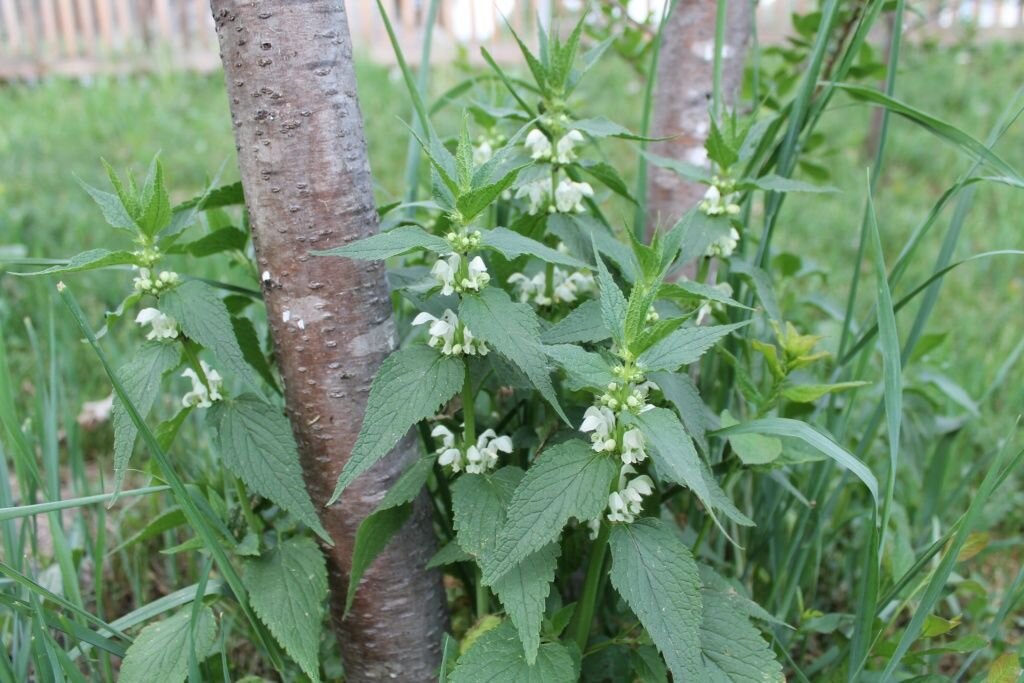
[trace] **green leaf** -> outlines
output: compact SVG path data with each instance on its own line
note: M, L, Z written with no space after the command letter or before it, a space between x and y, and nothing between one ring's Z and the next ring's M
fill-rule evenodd
M107 223L112 227L135 233L140 229L118 196L95 188L79 180L78 182L99 206Z
M232 316L231 320L233 330L245 360L259 375L267 384L273 387L277 387L277 381L274 375L273 370L264 352L258 335L254 325L249 318Z
M871 88L847 83L833 83L834 87L845 91L855 98L878 105L921 126L941 139L945 140L967 152L974 159L986 163L1003 175L1018 183L1024 182L1017 171L982 143L955 127L945 122Z
M739 188L754 188L765 191L780 192L830 193L838 192L837 187L817 185L787 178L773 174L769 174L757 178L740 180L737 184Z
M666 236L666 241L675 242L680 245L678 263L687 263L704 256L709 246L718 239L728 235L732 225L727 216L710 216L697 209L693 209L683 216L672 228Z
M243 580L249 592L251 604L256 613L289 655L314 682L319 682L319 648L324 610L328 590L326 565L322 554L315 541L304 537L294 537L283 542L270 552L259 558L245 561Z
M537 241L502 227L497 227L490 230L483 231L481 242L482 246L494 249L510 260L525 254L532 256L546 262L579 269L588 268L586 264L575 258L551 248Z
M588 352L577 346L565 344L545 347L545 352L566 372L569 386L573 391L588 388L604 391L608 384L618 381L609 364L597 353Z
M160 393L162 376L177 367L180 361L180 347L176 344L157 341L148 341L140 346L133 356L118 370L117 374L130 398L141 416L146 418ZM115 397L112 407L112 422L114 434L114 492L120 490L135 443L138 431L119 398Z
M345 614L349 611L356 593L360 580L373 561L385 548L393 535L402 528L412 511L412 504L426 483L436 458L432 456L417 460L397 481L389 490L371 514L362 521L357 529L348 584L345 607Z
M601 302L596 300L587 300L575 308L564 318L553 325L544 332L541 337L542 342L546 344L557 344L595 342L603 341L611 336L602 314Z
M638 364L648 371L665 370L676 370L681 366L695 362L709 349L721 339L735 330L745 326L747 321L728 325L688 327L680 328L651 347L638 357Z
M702 611L701 584L697 567L688 548L679 538L677 530L657 519L643 518L632 524L615 524L611 532L610 545L613 561L610 576L613 585L638 618L663 656L675 679L679 681L702 681L704 668L700 655L700 628Z
M639 204L629 191L628 187L615 168L609 164L604 162L583 161L580 166L583 171L615 193L636 205Z
M705 184L710 184L712 180L712 175L710 171L704 167L691 164L672 158L663 157L652 153L648 151L643 151L642 154L649 162L659 167L671 170L684 179Z
M198 612L198 618L193 624L191 608L186 608L159 622L149 624L142 630L128 649L121 666L118 681L122 683L179 683L187 678L190 656L194 647L195 659L199 663L211 653L216 640L217 624L211 609L203 606Z
M225 466L242 480L250 490L268 499L293 515L327 541L331 539L322 527L304 484L298 452L289 421L278 408L252 396L244 395L235 400L224 402L212 418L217 423L217 441Z
M568 650L559 643L545 643L539 647L536 661L531 665L527 660L512 624L507 621L481 635L463 656L459 658L454 670L448 679L449 683L572 683L577 680L576 666Z
M235 335L230 315L223 301L211 286L199 280L189 280L160 296L160 310L175 319L186 336L210 350L216 358L220 368L233 374L240 379L262 398L263 393L259 378L246 361Z
M351 454L340 473L337 485L329 503L333 503L353 480L390 452L411 426L432 415L462 387L466 367L460 359L445 355L425 345L413 345L393 353L383 362L372 384L360 432Z
M456 541L451 541L440 549L434 555L427 563L426 568L431 569L461 562L471 562L475 559L463 550Z
M745 614L736 611L726 597L711 591L702 591L703 613L700 625L700 644L705 673L700 679L712 683L785 683L785 678L781 665L775 657L771 648Z
M459 317L472 331L475 336L485 341L514 364L529 377L534 386L564 420L569 422L558 402L549 374L545 352L540 340L540 323L533 309L527 304L513 303L506 292L494 287L487 287L477 295L465 295L461 301Z
M644 141L650 139L632 133L626 128L603 117L594 117L590 118L574 121L572 127L595 138L613 137L634 140Z
M853 474L866 485L877 505L878 501L878 488L877 479L865 465L827 436L808 424L788 418L764 418L720 430L714 435L731 437L736 434L766 434L775 436L799 439L835 461Z
M640 426L651 447L651 454L659 476L690 488L713 516L716 509L720 509L731 519L738 524L751 527L754 523L735 506L713 478L708 467L698 456L691 439L674 413L666 408L654 408L627 419Z
M80 253L68 260L66 264L54 266L43 270L29 273L16 273L21 276L32 276L56 273L67 273L93 270L118 265L136 264L136 256L130 251L115 251L99 248Z
M140 206L141 212L138 223L143 234L151 237L157 233L171 221L171 209L169 195L164 181L162 165L158 158L154 158L150 165L140 198Z
M1021 667L1019 654L1014 651L1008 651L999 656L991 665L987 674L985 683L1018 683L1024 671Z
M706 436L706 431L710 426L707 414L708 410L701 397L698 389L691 378L685 373L656 372L648 376L661 390L666 400L673 404L680 416L686 431L693 438L704 453L709 452Z
M441 254L451 253L451 247L445 239L428 233L416 226L404 226L389 231L376 234L340 247L325 250L311 251L314 256L340 256L360 260L382 260L422 248Z
M465 475L459 478L452 487L452 505L459 546L477 558L485 557L494 552L498 532L506 521L506 509L524 473L516 467L505 467L490 475ZM550 543L528 557L491 585L518 631L528 663L533 664L536 659L540 641L540 631L551 582L554 577L559 548L558 544Z
M757 296L770 320L781 321L782 316L770 277L764 270L742 260L734 258L730 260L730 269L749 279Z
M598 274L599 298L601 310L605 325L611 332L611 336L618 345L625 346L625 339L624 326L628 308L628 304L624 296L612 277L600 255L595 252Z
M547 69L544 66L530 50L520 38L506 19L506 25L517 43L530 71L533 76L537 86L543 95L548 95L547 83L548 77Z
M194 241L176 244L167 249L167 253L185 253L197 257L204 257L219 253L242 250L247 246L248 236L246 232L235 227L227 226L216 230Z
M482 568L485 583L492 584L507 573L528 556L556 539L569 519L587 520L600 516L606 504L609 488L618 471L616 463L606 455L595 453L586 442L574 439L550 447L541 452L513 494L507 513L507 522L498 535L494 554L483 558Z
M456 207L460 214L463 222L467 224L487 208L507 189L512 185L518 174L518 168L496 182L476 188L458 196L456 203Z
M798 403L812 403L825 395L867 385L869 382L859 381L852 381L832 384L815 384L789 385L784 388L781 395L787 400Z
M782 442L778 438L756 434L744 434L730 437L729 442L733 450L745 465L764 465L775 461L782 454ZM726 410L721 414L721 427L729 427L740 423Z

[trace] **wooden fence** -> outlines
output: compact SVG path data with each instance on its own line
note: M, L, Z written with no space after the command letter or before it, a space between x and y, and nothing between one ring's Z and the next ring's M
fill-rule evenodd
M51 74L85 76L90 74L160 69L213 70L220 65L208 0L0 0L0 79L32 79ZM441 0L433 53L438 60L449 59L463 49L473 59L483 44L500 60L514 59L515 49L502 17L521 33L532 39L538 17L543 23L577 15L587 0ZM1018 39L1024 35L1024 0L928 0L915 6L916 35L931 35L942 39L963 34L967 26L983 38ZM357 51L375 60L392 61L393 57L374 0L347 0L350 28ZM410 61L418 61L420 36L429 0L387 0L390 14ZM790 33L790 14L813 7L813 0L761 0L757 10L759 34L763 42L777 41ZM610 0L619 3L632 21L654 23L665 0Z

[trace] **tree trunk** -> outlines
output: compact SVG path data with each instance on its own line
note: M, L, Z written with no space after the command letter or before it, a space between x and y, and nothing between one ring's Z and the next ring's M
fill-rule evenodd
M348 617L342 616L356 528L418 453L412 431L385 460L351 484L338 504L324 508L359 431L371 382L382 360L396 347L396 333L384 265L308 255L310 250L338 246L377 232L378 226L345 8L341 0L211 0L224 66L243 185L277 360L285 383L285 398L310 494L335 545L323 548L330 567L334 625L344 660L347 681L426 681L436 679L446 618L440 575L424 569L436 546L426 494L415 503L413 515L366 574Z
M656 76L654 109L651 130L652 137L671 137L651 145L650 149L654 154L703 166L707 164L704 144L709 128L709 110L713 87L713 63L717 1L713 0L677 0L664 28ZM684 180L671 171L651 165L648 183L648 231L658 226L668 228L700 200L705 189L703 185ZM722 68L722 89L724 102L732 102L742 83L744 60L751 29L752 16L749 0L728 0Z

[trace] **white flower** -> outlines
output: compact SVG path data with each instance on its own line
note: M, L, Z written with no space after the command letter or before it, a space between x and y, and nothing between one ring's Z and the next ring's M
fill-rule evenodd
M507 436L497 436L493 429L488 429L479 436L475 444L469 446L466 451L466 473L479 474L494 468L498 462L499 452L511 453L513 449L511 438Z
M731 256L738 244L740 237L738 231L734 228L730 228L729 234L719 238L710 244L706 252L706 256L711 257L721 257L726 258Z
M737 215L740 211L739 205L732 201L734 195L731 194L723 197L721 191L717 185L710 185L706 191L704 197L698 206L701 211L710 216L729 215Z
M528 202L528 214L535 215L546 208L548 204L548 193L550 186L550 181L543 179L524 184L517 189L514 196L516 199L527 198Z
M609 512L607 516L609 521L614 522L632 523L641 511L643 498L652 494L654 489L653 481L647 475L640 475L628 481L626 479L628 475L635 474L635 469L627 464L620 469L619 490L610 494L608 504Z
M588 531L588 535L590 540L596 540L599 534L601 521L599 517L589 520L587 523Z
M467 289L475 291L479 291L481 286L486 286L490 279L485 262L480 256L476 256L469 262L467 271L468 271L467 277L462 279L461 286L464 290Z
M483 164L490 160L493 155L493 150L491 144L486 139L473 149L473 163L478 166Z
M190 379L192 383L192 390L186 393L182 399L182 405L186 407L196 406L202 408L209 408L213 402L223 399L220 390L222 383L222 377L204 361L200 361L200 365L208 385L204 385L193 368L185 369L181 376Z
M607 407L590 406L584 414L584 420L579 429L582 432L594 432L591 436L593 450L597 452L612 451L616 448L615 432L616 426L614 413Z
M575 145L584 141L583 135L577 130L569 130L558 142L556 146L556 161L561 164L567 164L572 162L576 156L574 149Z
M575 182L564 178L555 189L555 202L557 211L563 213L578 212L582 212L584 209L582 202L584 197L592 197L594 193L592 187L587 182Z
M534 128L528 134L524 142L524 146L530 150L531 159L536 160L543 160L550 159L552 153L550 140L547 137L540 129Z
M432 268L431 274L442 286L441 294L447 296L455 292L455 279L457 275L461 261L461 256L457 253L453 253L446 259L439 259Z
M623 447L621 457L623 463L628 464L633 464L641 462L646 459L647 455L645 449L645 438L642 432L638 429L634 428L626 431L623 435Z
M575 302L581 294L592 293L595 289L595 283L592 275L583 271L568 273L563 269L555 267L553 271L553 284L551 297L547 293L547 284L545 271L541 270L531 278L522 273L513 273L506 282L514 286L520 302L527 303L533 300L538 306L547 306L553 304Z
M151 329L146 336L147 340L164 339L175 339L178 335L178 329L177 322L171 317L164 314L156 308L143 308L136 317L135 322L140 325L150 325Z
M696 324L701 325L716 311L720 311L725 307L721 303L707 299L702 304L698 310L696 318ZM732 297L733 293L733 289L729 283L725 282L714 285L714 288L720 291L727 297Z
M133 281L133 286L136 292L143 294L157 294L176 285L180 282L180 278L177 273L168 271L161 271L158 275L154 275L149 268L139 268L139 274Z
M447 308L440 319L426 312L419 313L412 322L412 326L418 326L429 322L428 332L431 338L427 341L429 346L436 348L440 345L442 353L446 355L486 355L488 350L484 342L474 337L470 330L465 325L461 325L455 313Z
M438 425L431 431L431 436L435 438L442 437L442 446L436 451L439 456L438 463L442 466L450 466L454 472L459 472L463 467L463 462L461 450L455 446L455 436L453 432L443 425Z

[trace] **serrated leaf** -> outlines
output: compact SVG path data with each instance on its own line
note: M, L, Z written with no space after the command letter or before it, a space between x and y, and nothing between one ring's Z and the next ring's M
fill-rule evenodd
M598 342L610 338L611 334L602 316L601 302L596 300L587 300L575 308L564 318L553 325L544 332L541 337L542 342L546 344L559 344L593 342Z
M273 387L277 387L277 381L274 375L273 370L265 354L255 327L250 318L233 316L231 320L233 329L244 359L259 375L267 384Z
M409 467L388 491L372 513L363 520L357 529L346 597L345 613L350 609L362 576L376 558L385 548L393 535L402 528L412 511L412 504L426 483L436 458L432 456L419 459Z
M134 355L116 373L142 418L148 415L161 389L161 380L164 375L178 366L180 359L180 347L176 344L157 341L148 341L140 346ZM120 490L134 446L138 431L119 398L115 397L112 406L112 422L114 434L114 492Z
M216 230L198 239L185 243L178 243L167 249L167 253L185 253L197 257L204 257L228 251L244 250L249 239L247 233L233 226L228 226Z
M781 665L777 660L771 648L745 615L736 611L726 599L714 592L702 591L703 615L700 625L700 646L705 672L699 680L711 683L784 683L785 679Z
M695 441L704 453L709 452L706 436L706 431L710 426L707 414L708 410L701 397L698 389L691 378L683 373L656 372L648 376L661 390L666 400L673 404L680 416L686 431Z
M783 398L790 401L800 403L811 403L828 394L843 391L850 389L867 385L869 382L859 381L851 381L832 384L814 384L792 385L786 386L782 391Z
M134 233L138 231L138 226L118 196L98 189L87 184L79 179L79 183L92 198L100 208L106 222L112 227Z
M527 660L511 622L507 621L481 635L463 656L459 658L455 668L448 679L450 683L481 683L485 682L516 683L573 683L577 677L576 667L568 650L559 643L546 643L540 646L536 661L531 665Z
M551 405L563 420L568 421L559 403L550 379L546 355L540 341L540 323L533 309L526 304L512 302L507 293L495 287L487 287L477 295L464 295L461 303L459 317L472 331L475 336L483 340L508 359L527 375L537 390Z
M456 201L456 207L459 212L464 223L469 223L488 207L506 190L513 184L518 174L518 169L514 169L496 182L479 187L459 195Z
M482 568L485 583L491 584L511 570L526 557L556 539L569 519L588 520L599 516L604 509L610 485L618 470L616 463L606 455L595 453L586 442L574 439L548 448L541 452L513 494L507 513L507 522L498 535L494 554L483 558Z
M419 249L427 249L439 254L451 253L451 247L446 239L430 234L416 226L403 226L386 232L382 232L340 247L310 252L316 256L340 256L360 260L382 260Z
M384 360L372 384L362 425L351 454L344 466L329 504L333 503L353 480L390 452L411 427L421 420L431 416L462 387L466 367L460 359L444 355L432 348L418 344L401 349Z
M782 442L778 438L756 434L744 434L730 437L729 442L733 450L745 465L763 465L768 464L778 459L782 452ZM722 413L720 420L722 428L740 424L727 410Z
M471 562L475 559L463 550L456 541L451 541L436 552L432 558L427 563L426 568L431 569L456 563L463 562Z
M216 641L217 624L211 609L203 606L198 612L199 618L193 624L191 608L186 608L159 622L149 624L141 631L130 646L122 663L118 680L122 683L179 683L185 680L188 673L190 655L194 646L195 659L200 662L208 656Z
M481 240L482 246L494 249L510 260L522 255L529 255L546 262L579 269L586 268L587 264L567 254L564 254L541 243L511 230L501 227L497 227L490 230L484 231Z
M721 129L713 118L710 120L710 130L706 139L705 146L707 152L708 158L724 169L731 167L738 159L738 150L733 147L726 139Z
M326 540L331 540L321 524L305 487L297 448L289 421L278 408L250 395L243 395L237 399L223 403L216 415L218 444L225 466L243 481L250 490L268 499L290 513Z
M164 181L162 165L158 158L154 158L150 165L140 198L140 214L138 224L144 235L153 236L169 223L171 218L171 209L169 195Z
M731 224L727 216L709 216L696 208L683 215L666 236L666 242L680 244L678 263L687 263L705 255L709 246L715 241L729 234Z
M16 273L21 276L33 276L57 273L69 273L93 270L118 265L136 264L136 256L130 251L115 251L99 248L80 253L69 259L66 264L53 266L42 270L29 273Z
M653 408L628 419L640 426L651 447L650 452L659 476L690 488L713 516L716 509L721 510L738 525L750 526L754 523L736 508L711 475L710 470L697 454L691 439L674 413L665 408Z
M611 335L615 342L621 346L625 344L624 326L628 307L627 301L605 265L600 255L595 252L598 273L597 280L599 288L599 299L605 326L611 331Z
M545 352L566 372L569 388L576 390L587 388L598 389L603 391L609 383L618 381L612 371L611 367L599 354L586 351L578 346L565 344L545 347Z
M547 70L541 62L529 49L521 39L506 19L506 25L513 36L533 76L537 86L543 95L547 95L548 91L547 86L547 81L548 77Z
M582 170L610 190L629 201L635 205L639 204L629 191L628 187L615 168L609 164L604 162L585 162L580 163Z
M259 378L246 361L236 338L229 313L223 301L211 286L198 280L189 280L160 296L160 309L178 322L181 329L188 337L211 351L215 357L220 370L227 371L240 379L262 398L263 393Z
M638 364L648 371L667 370L675 370L682 366L696 361L717 342L735 330L745 326L747 321L728 325L689 327L680 328L645 351L637 359Z
M615 524L609 540L613 562L610 577L613 585L638 618L663 656L675 679L681 681L702 681L704 668L700 656L700 629L702 610L699 572L690 552L679 538L676 530L658 519L644 518L630 524Z
M499 529L506 523L506 510L517 486L523 478L523 471L514 467L505 467L489 475L465 475L459 478L452 487L452 505L459 546L478 559L493 553ZM540 631L551 582L554 577L559 548L557 544L550 543L526 558L491 586L518 630L528 664L535 661L540 641Z
M289 655L314 682L319 682L319 646L328 587L325 560L315 541L304 537L294 537L283 542L261 558L245 561L243 578L253 609Z

